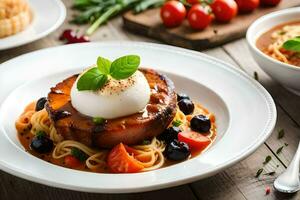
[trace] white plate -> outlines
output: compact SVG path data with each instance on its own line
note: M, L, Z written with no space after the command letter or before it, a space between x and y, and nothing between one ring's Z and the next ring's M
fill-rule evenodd
M228 64L203 54L197 52L169 46L147 43L125 42L109 42L107 43L92 43L69 45L46 49L23 55L4 63L0 67L0 101L1 105L0 112L0 168L9 173L36 182L52 186L90 192L121 193L138 192L159 189L195 181L214 174L235 163L249 155L267 139L274 127L276 119L276 109L272 98L262 86L250 77ZM70 75L94 63L99 55L113 59L124 54L137 54L141 56L142 66L150 67L167 73L174 80L177 91L186 92L195 100L200 102L216 115L218 131L217 141L205 153L190 160L168 167L148 172L132 174L100 174L73 170L53 165L32 156L24 151L17 138L14 122L22 111L27 103L42 96L46 96L50 87Z
M66 16L66 9L63 3L59 0L28 0L33 13L33 20L29 26L21 32L11 36L0 39L0 50L8 49L29 43L44 37L52 32L58 28L63 22Z

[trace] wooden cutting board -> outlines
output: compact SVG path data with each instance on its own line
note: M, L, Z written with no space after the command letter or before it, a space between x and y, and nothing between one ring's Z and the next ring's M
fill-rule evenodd
M159 8L149 10L137 15L134 14L130 11L123 15L124 26L130 31L157 39L166 43L191 49L200 50L218 46L223 44L245 36L247 29L251 23L261 16L274 11L300 5L300 0L283 0L277 7L267 8L257 8L253 13L239 15L229 23L223 24L214 22L206 29L202 31L196 31L190 28L186 20L180 27L168 29L163 26L160 17Z

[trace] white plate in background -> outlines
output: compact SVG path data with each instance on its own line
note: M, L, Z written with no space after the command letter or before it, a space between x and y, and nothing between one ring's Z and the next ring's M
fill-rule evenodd
M3 50L23 45L34 41L46 36L58 28L63 22L66 16L66 9L63 3L59 0L28 0L31 9L33 14L33 19L31 23L22 31L14 35L9 36L4 38L0 38L0 50Z

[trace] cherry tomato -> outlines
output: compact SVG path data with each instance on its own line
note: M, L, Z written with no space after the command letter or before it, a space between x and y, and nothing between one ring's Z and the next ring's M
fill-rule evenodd
M160 15L163 22L166 27L175 27L180 25L183 21L186 15L186 9L182 3L177 1L171 0L173 1L167 1L162 7L160 11Z
M259 5L260 0L235 0L238 6L238 11L244 13L251 12L256 9Z
M211 7L217 21L224 22L228 22L234 18L236 16L238 8L236 2L233 0L214 0L214 1L211 5Z
M196 4L192 6L188 13L188 21L191 27L195 29L201 30L206 28L211 22L212 20L212 16L210 12L210 7L206 6L205 7L199 4Z
M280 0L260 0L260 4L263 6L276 6L282 1Z
M77 158L72 155L69 155L65 157L64 160L66 166L70 168L74 168L78 167L81 163L80 162Z
M126 146L121 143L120 144L115 146L110 152L108 156L107 162L108 166L112 172L117 173L132 173L137 172L143 169L145 167L139 163L133 156L129 155L129 153L126 148Z
M210 138L207 137L199 133L192 131L183 131L185 132L180 132L178 135L178 140L182 142L187 143L188 145L191 149L202 150L206 148L211 142Z

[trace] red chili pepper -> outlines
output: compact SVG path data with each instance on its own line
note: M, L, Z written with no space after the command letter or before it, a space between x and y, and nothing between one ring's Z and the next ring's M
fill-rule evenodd
M65 30L59 38L61 40L65 40L66 42L66 44L77 43L88 42L90 41L88 37L83 35L81 36L77 35L77 33L75 31L68 29L66 30Z
M266 195L270 194L271 190L271 189L268 185L265 190Z

